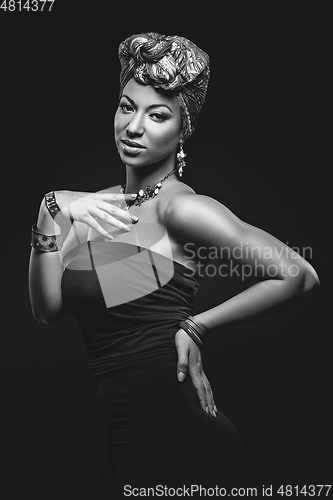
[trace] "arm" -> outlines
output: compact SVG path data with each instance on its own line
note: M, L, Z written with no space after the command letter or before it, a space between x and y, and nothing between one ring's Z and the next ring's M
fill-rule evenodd
M41 325L51 325L63 318L67 313L63 305L61 293L61 280L67 258L66 254L70 249L87 240L87 235L89 227L104 237L113 239L106 229L102 227L98 220L120 229L130 228L127 224L134 221L130 213L116 206L120 202L133 199L131 194L120 194L112 192L112 188L109 189L98 193L89 193L66 191L60 191L56 193L57 202L63 215L69 220L68 206L71 208L70 213L73 224L75 221L75 231L71 230L70 222L61 227L52 218L45 204L45 199L41 203L37 223L37 227L40 233L49 235L62 233L64 242L63 250L57 252L47 253L32 248L29 269L29 290L32 309L34 316Z
M32 248L30 256L29 275L29 290L31 303L33 314L37 321L42 325L49 325L56 322L67 314L63 306L61 294L61 281L64 268L60 258L60 252L45 253ZM57 234L61 232L61 228L54 222L45 205L45 200L43 199L40 208L37 222L37 226L41 233L46 234Z
M229 325L265 314L291 304L301 296L318 286L319 280L317 275L312 266L299 255L282 242L266 232L242 221L229 210L214 199L201 195L189 195L181 198L174 197L169 204L166 215L166 219L171 230L177 234L178 240L185 244L192 241L197 247L203 247L207 249L216 248L228 261L233 260L239 265L246 266L247 274L252 273L258 280L255 284L223 303L209 310L196 315L195 318L209 330L217 327ZM236 250L240 248L244 249L240 252Z
M187 243L193 243L195 248L200 250L199 255L204 255L213 249L226 260L235 260L237 265L244 266L248 277L250 272L259 279L256 283L230 299L211 309L196 315L194 319L208 329L230 325L262 315L287 305L318 286L319 282L318 276L310 264L284 244L269 234L240 220L225 207L215 200L205 196L188 194L190 195L172 198L165 213L164 225L177 242L183 246L185 252ZM197 390L202 408L216 416L216 408L211 387L203 371L200 350L181 327L174 338L178 355L177 371L178 381L183 382L188 369L193 383ZM239 255L242 244L247 248Z

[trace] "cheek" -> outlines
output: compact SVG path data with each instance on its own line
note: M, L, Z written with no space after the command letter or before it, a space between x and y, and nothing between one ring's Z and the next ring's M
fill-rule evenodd
M160 130L156 133L152 134L151 138L154 145L159 148L164 149L174 149L177 144L178 144L179 140L179 134L178 129L174 127L167 128L162 131Z
M115 137L117 135L118 127L118 123L117 114L115 114L114 119L114 124L113 122L114 128L114 133Z
M114 118L114 131L116 136L124 127L125 125L125 121L124 117L117 112L116 111Z

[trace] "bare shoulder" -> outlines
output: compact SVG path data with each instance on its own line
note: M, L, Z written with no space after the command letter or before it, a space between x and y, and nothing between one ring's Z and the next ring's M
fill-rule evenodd
M192 195L197 195L193 188L186 184L178 180L175 180L167 185L163 186L161 193L157 199L158 199L157 211L159 220L164 226L167 221L167 215L170 210L171 205L178 200L182 200L184 197Z
M180 193L170 197L165 216L166 218L166 222L181 223L199 222L209 224L210 221L213 222L218 218L219 222L225 224L229 223L242 222L235 214L219 201L207 195L193 193L187 192L189 193Z
M163 217L163 223L167 230L180 242L192 241L198 244L206 244L215 242L217 237L222 242L234 238L237 233L238 239L248 229L248 225L238 217L235 214L219 201L209 196L188 191L180 191L173 194L169 197Z
M186 216L186 218L192 214L196 215L192 212L200 209L203 213L203 215L212 215L216 212L218 212L220 216L222 213L226 215L231 213L231 211L227 209L227 207L215 199L206 195L198 194L194 192L184 191L175 194L169 198L169 202L167 208L167 214L179 217Z

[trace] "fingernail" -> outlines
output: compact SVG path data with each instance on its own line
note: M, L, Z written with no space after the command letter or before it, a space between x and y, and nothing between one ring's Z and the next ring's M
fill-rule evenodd
M217 414L217 408L215 404L214 405L214 410Z
M130 231L131 228L129 226L123 225L122 228L127 231Z
M107 238L111 240L115 239L114 238L112 235L108 234L107 233Z
M179 373L178 375L178 379L181 383L183 381L185 377L183 373Z
M206 406L206 412L209 413L208 406Z
M217 416L215 411L213 411L213 414L215 418Z
M134 224L138 222L139 218L137 216L133 215L132 214L131 219L132 223Z
M133 199L137 198L137 194L135 193L133 194L132 194L129 196Z

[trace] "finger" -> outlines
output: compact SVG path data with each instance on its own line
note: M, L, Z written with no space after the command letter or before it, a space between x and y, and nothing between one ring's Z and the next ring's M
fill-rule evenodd
M177 366L177 375L178 381L182 382L185 378L187 374L188 369L189 357L189 352L188 345L183 343L179 342L180 338L179 335L181 332L181 330L179 330L176 335L175 338L175 342L176 350L178 355Z
M95 231L100 234L104 237L109 239L112 240L115 238L107 232L91 215L87 214L84 218L84 222L89 226Z
M121 209L123 208L117 207L106 202L101 200L96 201L96 205L100 210L104 211L113 217L114 217L128 223L130 222L132 223L136 223L139 219L135 216L131 214L128 210L125 210ZM104 221L107 222L107 220Z
M190 373L193 384L197 391L201 407L204 411L208 413L209 411L207 404L207 393L205 385L205 381L202 375L203 374L201 356L200 350L197 347L193 341L191 341L193 344L190 354Z
M191 375L192 381L197 390L201 405L206 412L216 417L217 410L214 401L212 389L208 379L204 372L200 363L197 364L195 369L191 370Z
M202 370L202 375L204 386L205 384L206 396L207 406L210 414L214 415L216 418L216 413L214 399L212 389L208 379L203 371Z
M130 231L131 228L127 225L117 219L105 211L100 209L97 207L90 207L90 214L93 218L96 217L105 222L115 227L126 231Z
M178 362L177 365L177 377L180 382L182 382L185 378L187 373L188 367L188 363L184 361L182 362Z
M207 403L206 393L206 389L201 376L192 372L191 374L192 382L197 391L200 403L201 406L204 411L208 413L209 411Z
M125 194L121 193L95 193L99 199L112 204L113 203L117 203L131 201L135 200L137 197L137 193L129 193Z

